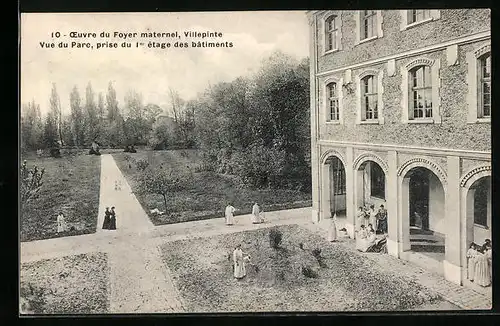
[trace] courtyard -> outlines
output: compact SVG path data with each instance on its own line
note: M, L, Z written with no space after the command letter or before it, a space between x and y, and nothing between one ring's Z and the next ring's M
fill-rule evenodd
M422 310L487 309L491 306L491 296L445 281L441 275L388 255L356 252L352 239L343 236L337 243L327 242L325 224L310 222L311 207L268 212L264 224L252 224L249 215L236 216L236 225L227 227L222 217L196 221L154 226L141 206L111 155L102 155L99 211L111 202L117 206L117 231L101 230L102 214L97 217L95 227L98 233L25 242L21 243L21 289L23 313L36 313L166 313L261 311L377 311ZM234 280L228 255L239 242L251 256L252 264L247 267L247 277L240 281ZM269 232L270 228L278 228L283 234L282 246L277 250L269 247ZM301 271L304 266L312 270L315 277L307 277ZM118 179L122 184L122 189L116 192L112 185ZM320 260L311 253L317 248L321 249ZM61 300L74 302L71 307L61 304ZM79 303L84 298L91 298L88 304ZM343 227L343 220L339 217L339 228Z

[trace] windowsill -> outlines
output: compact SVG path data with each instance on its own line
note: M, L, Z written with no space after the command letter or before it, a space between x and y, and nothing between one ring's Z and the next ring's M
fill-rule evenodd
M376 125L380 124L380 122L377 118L377 120L366 120L358 121L357 124L364 125Z
M373 36L369 38L364 39L359 41L356 45L358 45L374 40L380 38L378 37L380 36L376 35L374 36Z
M326 55L338 52L341 50L337 48L338 49L334 49L330 50L324 52L323 55Z
M431 118L427 118L423 119L410 119L405 123L412 124L434 124L435 122L435 120Z
M491 118L477 118L477 119L473 121L470 121L467 123L472 124L489 123L491 123Z
M402 31L413 28L413 27L418 26L422 24L424 24L435 20L434 17L431 17L424 20L409 24L405 26L402 30Z
M489 230L489 227L482 225L474 223L474 227L476 227L484 229Z
M340 125L340 123L341 125L340 120L332 120L324 122L327 124L336 125Z

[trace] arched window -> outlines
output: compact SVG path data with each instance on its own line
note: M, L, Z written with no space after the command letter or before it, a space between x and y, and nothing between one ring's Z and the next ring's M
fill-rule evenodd
M327 100L329 112L328 121L339 121L340 117L339 98L337 83L333 82L332 82L327 85L326 90L327 88Z
M326 46L325 44L326 51L330 51L338 49L339 28L338 23L338 19L336 15L331 15L325 20L325 24Z
M385 200L385 175L381 167L377 164L373 162L370 162L370 172L371 176L370 181L371 196Z
M408 10L408 14L407 23L411 24L419 22L424 21L431 18L431 10Z
M362 78L361 83L361 88L362 104L363 112L365 116L365 120L374 120L378 119L378 100L377 85L378 81L374 75L369 75Z
M409 72L409 115L411 119L433 118L432 105L432 82L431 67L424 65L423 65L412 68Z
M479 80L478 81L479 88L478 95L478 118L486 118L491 116L491 53L487 52L489 53L484 54L478 58L478 67L479 71L478 76Z

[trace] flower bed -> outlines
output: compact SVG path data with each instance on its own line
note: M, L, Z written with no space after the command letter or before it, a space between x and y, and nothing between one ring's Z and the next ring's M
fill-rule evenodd
M22 314L75 314L106 313L109 307L108 298L108 280L109 270L106 253L90 253L27 263L21 265L20 276L20 308Z
M200 239L193 239L170 242L162 246L163 259L170 269L176 284L184 300L187 312L234 312L257 311L386 311L415 309L419 306L439 303L441 300L438 295L429 291L410 279L396 276L388 271L374 265L367 259L353 249L329 243L320 237L296 225L277 227L284 235L280 249L271 249L269 242L269 229L262 229ZM232 277L232 266L230 254L237 243L242 243L242 250L250 255L253 265L247 265L247 277L242 280L237 280ZM315 257L312 251L317 248L321 249L320 256ZM304 276L304 269L317 278Z

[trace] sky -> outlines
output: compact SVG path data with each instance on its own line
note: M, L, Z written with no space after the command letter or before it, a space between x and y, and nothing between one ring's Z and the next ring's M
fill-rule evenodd
M87 84L91 82L94 92L105 95L110 81L116 89L118 101L122 104L127 90L135 90L142 94L145 104L152 103L160 105L165 110L168 106L168 89L173 88L185 99L190 99L206 89L208 85L223 81L231 81L237 77L250 74L259 68L261 60L277 49L298 59L307 57L309 45L307 16L304 11L271 11L266 12L132 13L77 13L30 13L21 15L21 104L33 100L40 105L42 114L48 112L52 83L56 84L61 103L63 114L70 114L69 97L72 88L76 85L83 100ZM233 42L233 48L147 48L148 41L159 43L182 41L191 43L191 39L184 38L184 31L223 32L223 38L208 38L203 41L218 42ZM141 40L140 32L180 32L182 39L151 38ZM113 37L114 32L127 33L138 33L138 37L125 40ZM91 42L95 49L71 48L71 42ZM97 38L69 38L71 32L97 34ZM96 48L97 42L118 42L119 48ZM55 48L43 48L39 42L55 43ZM120 48L124 41L132 42L132 48ZM99 37L101 32L111 33L111 38L105 39ZM60 41L69 43L68 48L57 48ZM60 32L60 38L50 37L54 32ZM136 41L146 43L141 47L135 47Z

